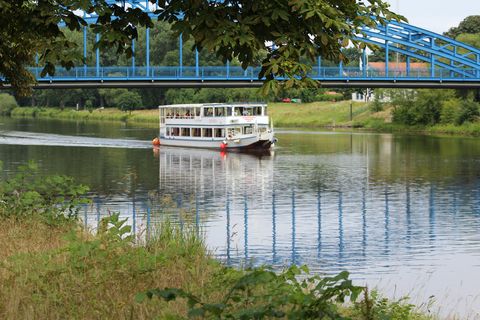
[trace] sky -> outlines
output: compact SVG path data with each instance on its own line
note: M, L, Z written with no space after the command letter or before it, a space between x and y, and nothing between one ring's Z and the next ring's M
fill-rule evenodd
M391 9L395 12L402 14L407 18L410 24L439 33L443 33L452 27L457 26L465 17L472 15L480 15L480 0L393 0L385 0L391 4Z

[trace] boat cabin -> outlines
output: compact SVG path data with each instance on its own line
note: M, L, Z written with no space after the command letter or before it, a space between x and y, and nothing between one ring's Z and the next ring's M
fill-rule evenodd
M270 133L269 122L266 104L225 104L218 103L214 104L184 104L160 106L160 138L168 141L177 140L176 144L180 144L179 140L190 141L226 141L242 139L249 139L253 141L262 138L263 134Z

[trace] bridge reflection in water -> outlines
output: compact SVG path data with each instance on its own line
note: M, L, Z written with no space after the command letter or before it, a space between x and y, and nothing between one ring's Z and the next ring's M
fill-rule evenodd
M479 225L480 202L479 191L474 192L455 186L437 188L434 183L423 183L412 181L390 183L370 180L366 158L364 168L356 168L351 176L339 175L335 167L313 171L309 181L298 178L309 170L313 163L296 163L293 156L283 155L281 161L276 161L274 153L259 155L230 153L226 154L213 151L172 148L163 148L158 152L159 164L159 202L139 197L126 209L134 219L133 226L139 233L153 222L164 217L151 216L151 211L161 208L170 219L183 226L187 219L205 233L206 240L217 256L234 265L246 263L261 264L265 263L281 266L292 263L308 265L323 272L336 272L341 269L361 268L365 272L388 273L391 266L413 261L415 265L425 264L441 250L460 250L464 241L480 242L472 225ZM336 163L341 167L349 163ZM357 176L360 170L364 176ZM469 227L462 230L466 223Z
M119 196L119 201L96 198L94 206L85 212L88 225L97 224L106 208L114 208L129 218L137 233L142 236L151 234L150 225L167 218L181 226L187 223L197 227L216 256L229 265L268 264L280 267L290 264L306 264L315 272L331 274L344 270L350 270L354 279L372 283L383 278L400 285L396 288L406 294L420 283L426 288L420 302L425 302L430 295L455 286L458 292L471 292L475 282L458 284L454 274L464 267L467 274L473 272L480 261L480 186L477 178L468 181L449 178L453 173L434 179L411 164L400 170L391 158L380 155L369 157L367 152L357 150L358 144L353 144L353 149L342 152L298 156L282 149L276 154L260 154L222 153L214 151L162 147L157 153L159 164L158 189L148 195L132 193L132 202L125 204L125 196ZM384 151L390 137L381 137ZM436 272L439 282L426 279Z
M208 244L220 258L233 265L246 263L282 265L291 264L305 264L323 272L336 272L341 269L374 266L373 273L389 272L389 267L411 261L421 265L434 257L438 250L458 250L469 240L480 244L478 234L480 207L480 189L468 190L456 185L438 188L432 183L408 181L391 183L369 180L368 164L365 159L365 167L352 170L356 173L343 178L334 167L313 171L309 181L298 177L310 169L306 163L295 163L295 157L285 156L277 164L284 167L275 170L277 162L273 153L260 155L173 148L163 148L158 152L159 164L159 178L158 195L133 195L131 203L94 198L94 205L85 211L85 224L97 224L106 208L114 208L129 218L136 233L150 232L149 225L165 217L151 213L161 211L170 219L181 225L187 220L204 232ZM336 163L339 168L349 163ZM364 176L357 176L360 170Z
M307 264L315 270L329 273L344 269L361 268L363 273L389 273L392 266L411 262L416 266L428 265L440 251L453 251L480 246L478 231L480 227L480 188L468 190L462 185L436 186L434 182L427 183L408 179L398 182L377 181L369 177L368 158L361 156L353 160L349 157L341 158L331 167L316 164L314 157L298 163L295 156L282 155L278 162L274 153L262 154L221 153L214 151L163 147L158 151L159 167L159 183L157 192L148 196L133 194L131 203L95 198L94 205L85 211L85 224L97 224L106 208L114 208L129 218L137 233L150 233L151 224L166 217L181 225L188 221L205 233L207 243L220 258L233 265L248 263L282 266L290 264ZM351 172L338 172L339 168L347 168L353 165ZM153 213L164 212L162 216Z

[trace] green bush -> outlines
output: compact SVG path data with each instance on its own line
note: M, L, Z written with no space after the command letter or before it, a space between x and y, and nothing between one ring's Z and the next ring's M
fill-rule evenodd
M429 126L437 124L440 122L443 102L454 98L454 91L450 90L419 90L415 93L408 91L400 91L400 93L395 96L392 102L395 108L393 112L393 122L408 125L418 125Z
M368 289L364 289L364 299L354 304L354 307L349 310L350 316L355 319L376 320L426 320L434 318L419 312L416 306L408 302L409 298L408 297L404 297L397 300L390 300L379 295L377 291L369 293Z
M344 100L344 96L343 95L339 93L335 94L325 94L321 93L323 94L317 94L314 99L314 101L340 101Z
M456 99L450 99L446 101L443 104L440 117L440 122L443 124L452 124L457 123L459 114L460 114L461 104L460 100Z
M352 285L348 272L343 272L334 277L327 277L311 276L307 267L293 266L278 274L266 268L257 268L248 271L234 283L219 301L205 302L200 298L184 290L175 288L155 289L138 294L136 298L139 302L156 297L166 301L171 301L180 298L186 299L188 307L188 313L191 318L197 317L211 319L269 319L273 318L294 319L345 319L341 314L340 304L345 302L347 297L350 301L355 301L364 288Z
M142 105L142 101L141 97L138 93L131 91L124 91L114 98L115 105L123 111L129 111L134 110L141 107Z
M15 99L12 95L4 93L0 93L0 115L5 115L9 116L14 108L18 107L18 105Z
M371 111L374 112L378 112L383 111L384 107L383 101L382 103L380 99L376 95L370 107Z
M65 220L76 219L80 204L87 203L87 200L82 197L88 192L88 187L75 184L72 178L59 175L40 177L38 173L38 167L34 162L29 162L28 164L20 166L17 173L13 177L0 180L0 218L12 217L21 219L22 218L35 215L44 218L46 223L53 224L60 223Z
M475 120L480 115L479 110L479 104L476 102L472 100L463 100L461 104L460 112L457 119L457 124L462 124L466 122L471 122Z

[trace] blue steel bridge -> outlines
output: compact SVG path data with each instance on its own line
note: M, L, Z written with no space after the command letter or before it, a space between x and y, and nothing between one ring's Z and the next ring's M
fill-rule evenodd
M385 52L384 66L381 70L370 68L365 50L362 55L360 67L346 67L341 64L335 67L323 67L321 56L312 67L309 76L325 87L350 87L441 88L480 88L480 50L476 48L436 33L401 22L391 21L384 25L379 24L374 28L363 28L363 34L359 34L355 39L370 45L375 45ZM158 87L260 87L263 81L257 77L261 67L250 67L244 70L240 67L232 66L228 63L223 66L202 66L199 62L199 52L195 52L195 65L183 65L183 45L181 36L178 40L179 53L177 66L159 66L151 64L150 53L150 30L146 29L146 38L136 41L145 41L146 51L143 65L136 65L135 54L131 60L131 64L122 66L103 66L100 62L100 51L96 50L93 61L86 60L86 64L69 70L58 67L54 76L40 77L41 68L31 68L38 82L37 88ZM156 8L146 1L128 0L125 5L139 8L153 16L153 12ZM400 69L392 67L391 53L397 54L406 65ZM87 60L87 27L83 31L83 57ZM96 22L96 15L84 16L89 23ZM412 67L413 62L423 62L424 68Z

